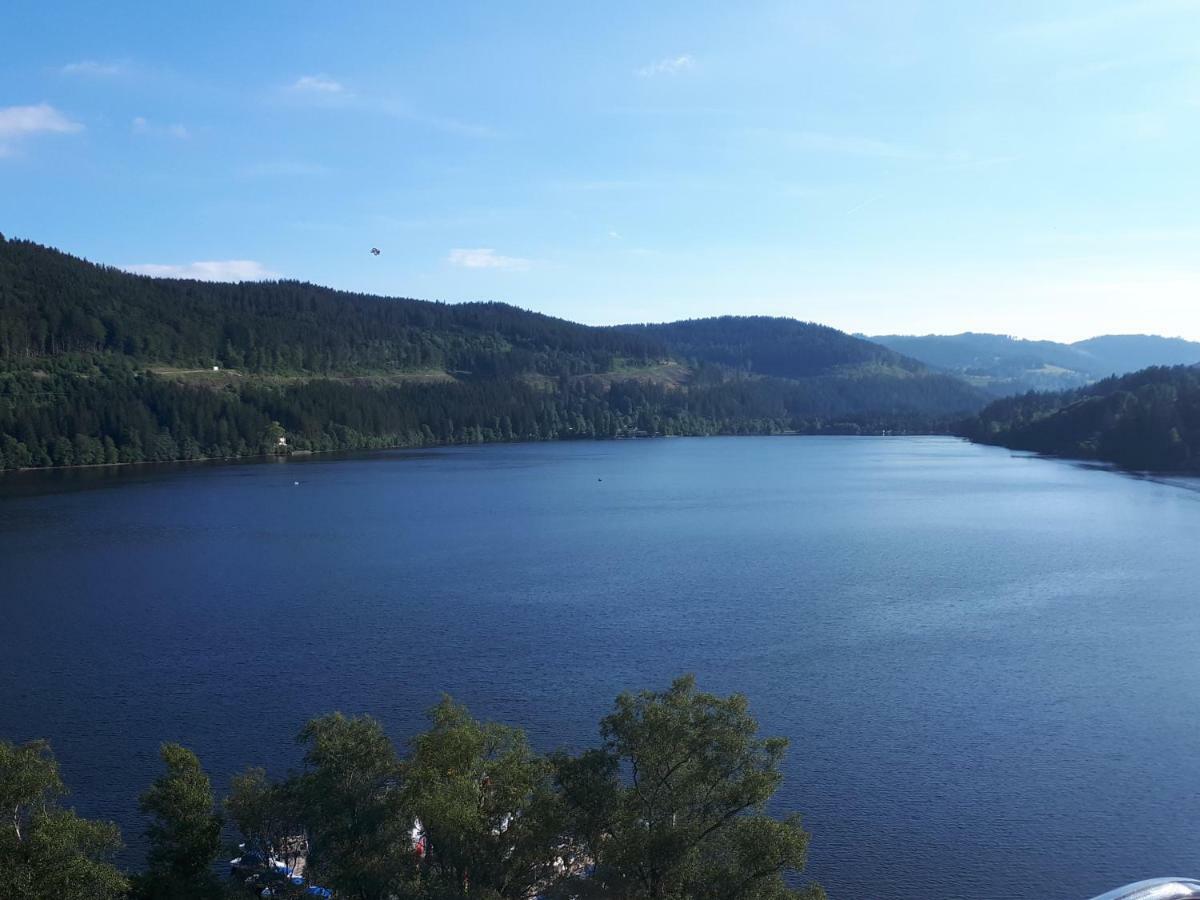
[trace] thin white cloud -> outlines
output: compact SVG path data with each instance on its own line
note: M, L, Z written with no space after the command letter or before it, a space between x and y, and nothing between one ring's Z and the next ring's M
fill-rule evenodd
M636 70L636 74L641 77L652 77L661 75L674 76L695 68L695 61L691 55L683 54L678 56L665 58L647 65Z
M450 117L424 114L402 99L359 93L346 84L323 74L302 76L282 90L281 94L288 102L334 109L359 111L384 115L416 123L444 132L471 138L494 138L499 135L490 127Z
M38 133L73 133L83 130L84 125L72 121L58 110L45 102L37 105L0 107L0 139L10 139Z
M67 76L102 78L114 77L126 73L129 64L122 62L102 62L94 60L82 60L62 66L59 70L60 74Z
M0 107L0 158L15 155L15 142L40 134L68 134L82 131L85 126L71 120L61 112L49 104L43 103L36 105Z
M451 250L447 257L447 262L458 267L472 269L498 269L514 271L520 271L528 269L531 264L530 260L522 258L501 255L491 248L456 248Z
M330 95L349 95L347 88L340 82L323 74L301 76L291 85L291 89L298 92L329 96Z
M252 260L219 260L215 261L199 261L186 264L156 264L150 263L120 266L127 272L155 277L209 281L233 282L266 280L279 277L279 273L270 270L260 262Z
M159 125L152 123L142 116L132 119L131 128L135 134L158 136L164 136L182 140L188 139L191 135L188 129L181 124Z

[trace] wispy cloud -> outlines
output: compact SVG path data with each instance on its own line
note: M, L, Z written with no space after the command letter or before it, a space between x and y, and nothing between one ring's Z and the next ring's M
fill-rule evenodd
M514 271L528 270L532 261L523 258L500 255L493 248L478 248L472 249L456 248L451 250L447 257L447 262L458 267L472 269L498 269Z
M845 211L844 215L848 216L852 215L883 198L887 194L883 193L879 193L870 196L854 204Z
M92 78L107 78L121 75L128 71L129 66L127 62L121 61L102 62L94 60L82 60L64 65L59 69L59 73L65 76Z
M299 77L290 87L295 92L326 96L340 95L349 97L353 95L344 84L324 74L308 75Z
M496 136L496 132L490 127L460 120L455 118L421 113L402 100L359 92L350 85L324 74L301 76L285 88L283 94L293 103L379 114L424 125L437 130L470 138L490 138Z
M184 264L157 264L149 263L120 266L124 270L132 273L156 277L210 281L232 282L265 280L279 277L279 273L270 270L260 262L252 260L218 260L216 261L200 261Z
M188 139L191 135L188 129L181 124L159 125L152 123L142 116L134 118L131 123L131 130L136 134L156 136L164 136L182 140Z
M83 125L70 119L50 104L42 103L37 105L0 107L0 156L12 155L15 142L40 134L50 133L63 134L75 133L84 130Z
M687 53L673 57L664 58L637 69L635 74L645 78L663 75L674 76L695 68L695 59Z

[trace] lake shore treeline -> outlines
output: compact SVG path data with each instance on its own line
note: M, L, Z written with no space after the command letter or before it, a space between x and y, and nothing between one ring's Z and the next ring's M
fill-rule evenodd
M973 441L1063 457L1107 462L1132 470L1187 473L1200 472L1200 369L1195 366L1154 367L1127 375L1109 378L1087 387L1065 392L1031 393L995 401L961 426L961 434Z

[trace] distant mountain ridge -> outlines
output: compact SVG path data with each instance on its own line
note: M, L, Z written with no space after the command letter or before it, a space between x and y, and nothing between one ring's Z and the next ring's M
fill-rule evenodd
M1106 335L1083 340L1069 345L1099 360L1103 365L1099 369L1108 369L1105 375L1128 373L1155 366L1195 365L1200 362L1200 343L1181 338L1140 335Z
M1106 335L1069 344L1050 341L1025 340L1003 335L967 332L955 335L879 335L869 339L922 362L937 370L959 375L977 386L999 395L1022 393L1029 390L1061 390L1080 387L1106 377L1140 370L1152 366L1190 365L1200 361L1200 343L1151 335Z

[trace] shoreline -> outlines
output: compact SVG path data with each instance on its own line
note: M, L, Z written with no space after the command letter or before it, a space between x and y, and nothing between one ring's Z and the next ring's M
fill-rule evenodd
M176 460L149 460L107 463L75 464L64 466L30 466L0 470L0 482L9 474L45 472L64 472L94 470L118 470L134 467L157 466L180 466L196 464L222 464L276 461L283 463L294 457L305 458L335 454L373 453L401 451L425 451L448 448L505 445L564 443L606 443L616 441L664 440L677 438L752 437L771 438L782 437L950 437L966 440L970 439L948 432L916 432L899 434L894 431L850 434L829 431L817 432L786 431L769 434L730 434L632 435L607 438L563 438L532 440L493 441L427 444L418 446L404 445L363 448L346 448L326 450L295 450L285 454L263 454L221 457L200 457Z

